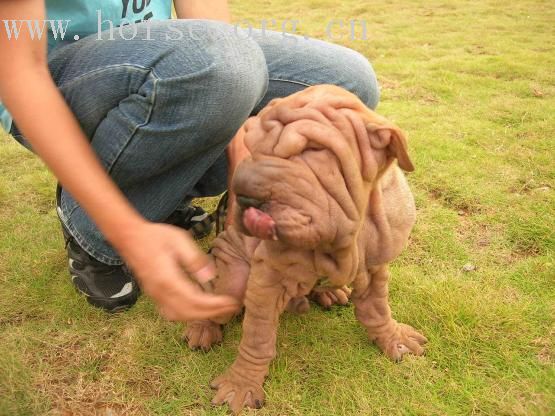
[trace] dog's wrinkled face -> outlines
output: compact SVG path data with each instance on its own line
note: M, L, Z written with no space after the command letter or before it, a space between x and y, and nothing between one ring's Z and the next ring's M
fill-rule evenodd
M278 239L288 245L302 249L333 249L352 241L365 215L370 189L375 182L396 157L404 170L413 170L406 151L406 140L399 129L367 108L356 96L338 87L323 85L309 88L286 98L272 101L258 116L251 119L246 126L245 144L253 156L239 165L234 175L232 186L240 206L235 221L248 234L264 239Z

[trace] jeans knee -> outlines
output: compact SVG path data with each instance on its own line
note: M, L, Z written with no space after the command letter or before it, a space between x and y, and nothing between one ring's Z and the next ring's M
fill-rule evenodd
M268 73L266 61L263 52L257 43L249 38L241 39L233 32L232 40L227 47L219 48L213 52L216 63L213 67L213 76L210 88L210 93L219 104L219 108L223 119L227 119L231 117L238 117L244 120L250 114L258 102L262 100L268 88Z
M180 96L181 102L191 105L193 100L203 113L204 122L197 117L199 124L198 128L207 129L207 134L212 134L215 140L220 140L238 129L267 91L268 77L266 61L262 50L254 40L237 34L232 26L221 22L207 21L184 21L183 25L196 23L199 25L189 40L178 44L168 51L169 57L158 63L154 70L162 78L168 93Z
M360 53L353 50L349 50L349 53L347 53L343 62L349 69L351 78L351 91L359 97L369 108L374 109L377 107L380 96L380 91L379 86L375 72L372 66L366 57Z

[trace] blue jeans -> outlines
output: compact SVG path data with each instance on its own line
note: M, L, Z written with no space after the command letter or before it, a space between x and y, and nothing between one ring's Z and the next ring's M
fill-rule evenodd
M377 106L379 95L375 73L366 58L351 49L312 39L285 37L280 33L267 31L237 32L232 26L219 22L199 20L170 20L122 28L124 37L131 38L136 28L137 34L133 40L124 40L117 36L111 41L105 32L101 41L96 34L55 50L49 54L49 67L52 75L108 173L140 213L152 221L164 221L185 198L218 195L225 190L227 182L227 161L223 150L249 115L255 114L273 98L287 96L311 85L327 83L339 85L356 94L372 109ZM82 248L99 261L112 265L121 264L121 260L90 218L68 192L63 190L61 200L61 218L68 230ZM23 144L29 147L15 125L11 133ZM181 40L171 40L178 37L176 29L184 35Z

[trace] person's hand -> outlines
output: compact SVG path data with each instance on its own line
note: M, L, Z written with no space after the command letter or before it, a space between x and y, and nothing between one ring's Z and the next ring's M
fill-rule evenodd
M206 319L238 310L240 306L238 301L228 296L217 296L203 292L197 284L190 280L187 276L193 276L200 283L205 283L215 277L215 267L206 254L202 252L187 232L171 225L146 222L125 232L125 237L118 249L125 261L141 284L142 290L157 303L161 315L170 320L179 321L188 321L202 319Z

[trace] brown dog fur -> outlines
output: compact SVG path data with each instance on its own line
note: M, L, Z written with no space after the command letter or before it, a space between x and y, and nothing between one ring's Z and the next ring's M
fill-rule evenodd
M415 219L414 201L402 170L413 171L413 166L408 156L405 136L400 129L369 109L354 95L338 87L324 85L312 87L286 98L273 100L258 116L247 122L245 144L253 156L239 164L232 183L234 193L262 201L261 209L275 220L278 240L261 240L246 235L247 231L242 224L242 209L237 210L234 224L215 239L213 249L219 276L213 283L214 292L229 294L243 301L245 308L242 338L237 359L228 370L210 384L217 390L213 403L218 404L228 403L235 414L245 407L260 407L264 401L263 383L276 350L276 334L280 313L286 309L304 312L308 307L307 295L314 289L318 299L327 298L328 303L345 303L348 295L347 284L353 287L352 297L357 318L366 329L369 338L391 359L399 361L404 353L422 354L426 338L409 326L397 323L392 317L388 301L388 264L400 254L406 244ZM206 349L222 339L221 325L232 317L226 316L214 321L190 322L186 334L190 346Z

